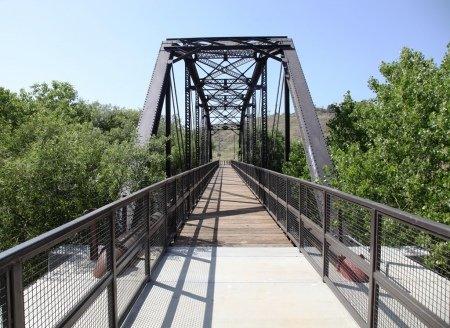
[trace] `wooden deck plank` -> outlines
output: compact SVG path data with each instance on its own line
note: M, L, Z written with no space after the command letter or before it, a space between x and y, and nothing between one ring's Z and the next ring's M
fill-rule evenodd
M179 236L175 242L175 246L197 246L201 245L216 246L290 246L291 243L235 171L229 166L221 166L214 175L204 193L190 217L185 224Z

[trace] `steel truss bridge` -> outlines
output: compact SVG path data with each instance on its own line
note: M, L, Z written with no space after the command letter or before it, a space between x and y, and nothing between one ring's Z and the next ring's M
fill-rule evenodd
M164 40L160 48L138 127L138 141L142 146L158 133L166 136L166 179L102 207L0 254L0 327L124 327L297 326L306 325L324 327L450 327L450 262L448 256L450 227L319 184L284 175L268 169L269 140L268 113L268 61L278 62L281 66L276 103L279 115L283 106L285 135L289 137L291 104L301 127L301 136L312 179L321 181L332 164L294 44L287 36L266 37L180 38ZM212 161L212 135L221 130L231 130L239 136L239 161L224 162ZM181 123L174 68L178 64L184 67L184 122ZM175 175L172 153L175 141L183 158L182 172ZM289 160L290 138L285 137L285 160Z
M286 37L274 36L268 37L202 38L168 39L161 45L141 116L138 131L141 144L147 142L150 137L157 133L164 104L165 104L165 117L172 117L172 86L174 82L172 67L179 62L184 62L185 72L184 99L185 97L184 144L185 169L212 160L211 135L220 130L233 130L239 134L239 147L242 160L254 163L258 160L262 167L267 167L268 144L267 61L277 61L283 66L284 108L285 118L290 117L290 97L301 127L303 144L307 153L311 176L315 179L322 178L326 167L331 167L331 161L308 87L292 40ZM285 138L285 158L289 159L290 145L290 138ZM168 138L171 134L171 120L166 119L165 133ZM285 119L284 129L289 136L290 126L289 119ZM167 145L167 159L171 154L170 138ZM166 167L170 177L170 162Z

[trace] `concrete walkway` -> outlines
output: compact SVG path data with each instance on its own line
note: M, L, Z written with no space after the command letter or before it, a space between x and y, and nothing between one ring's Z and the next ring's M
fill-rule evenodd
M153 283L147 285L125 323L124 327L305 327L357 327L355 322L303 256L293 247L210 247L171 247L153 275Z

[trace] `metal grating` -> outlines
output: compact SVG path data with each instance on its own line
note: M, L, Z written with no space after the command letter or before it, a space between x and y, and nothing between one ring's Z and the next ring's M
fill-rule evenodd
M323 195L320 191L316 191L312 188L308 186L302 186L301 191L300 199L301 205L301 213L318 225L322 228L322 211L321 204L323 204Z
M374 212L369 209L342 199L336 196L330 195L327 210L328 210L330 223L330 230L335 237L342 243L368 262L370 262L370 245L371 223Z
M77 321L73 327L76 328L94 327L99 328L105 328L109 327L109 322L111 315L110 310L108 306L108 291L106 288L95 300Z
M23 263L23 273L25 320L25 327L55 327L67 314L73 308L98 284L100 279L111 269L107 262L106 269L100 276L95 277L95 271L97 257L106 257L105 251L110 247L109 218L102 218L94 224L72 235L49 249L34 256ZM95 249L92 253L91 248Z
M386 215L381 215L381 244L380 269L389 279L448 324L450 324L450 262L449 258L450 252L450 243L392 218Z
M282 227L286 229L286 208L279 202L277 202L277 219L279 223L280 223Z
M351 261L343 255L339 255L330 250L328 254L329 258L329 277L330 279L344 297L356 311L363 320L367 322L369 286L369 278Z
M375 327L392 328L408 328L412 327L417 328L424 328L429 327L421 322L418 318L391 295L386 291L379 286L379 296L377 301L375 305L378 310L377 316L375 319Z
M306 252L318 267L321 268L323 264L322 249L322 243L318 237L314 236L313 231L311 228L303 227L301 230L301 234L303 237L304 249Z
M300 185L297 181L293 181L288 179L287 182L286 186L287 190L287 201L289 205L293 207L298 211L300 210L300 200L299 196L300 190Z
M145 243L142 242L138 247L137 253L117 276L117 300L118 314L120 318L124 315L127 308L131 303L145 281L146 280L145 263L145 258L144 249Z
M267 197L267 204L269 211L273 213L275 216L276 210L276 201L274 197L270 194L268 194Z
M288 211L287 216L287 226L286 228L288 233L298 242L299 240L299 224L297 216L290 211Z
M153 269L156 264L163 253L165 249L166 244L165 241L166 240L165 231L164 225L161 225L151 237L150 235L150 259L151 269Z

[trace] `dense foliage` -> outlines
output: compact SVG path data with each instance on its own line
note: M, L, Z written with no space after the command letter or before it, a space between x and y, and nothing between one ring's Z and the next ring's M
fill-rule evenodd
M383 81L371 78L368 84L374 94L374 98L366 101L355 101L348 92L342 103L330 106L336 115L328 124L330 133L328 143L334 165L334 171L329 173L329 182L338 189L385 204L446 224L450 224L450 60L450 48L448 48L442 63L437 65L431 60L426 60L421 53L405 48L397 61L381 64L380 71L383 77ZM423 260L426 266L437 270L448 268L450 259L450 244L390 220L383 220L383 244L394 246L409 244L418 245L430 252ZM284 164L284 172L295 176L304 177L306 162L301 147L294 146L290 162ZM356 214L346 218L347 223L356 226L367 225L370 219L364 220L361 215ZM360 232L360 236L352 236L362 240L368 240L368 226L363 229L352 229L353 233ZM444 276L450 274L444 271Z
M310 175L309 171L305 152L302 144L298 140L294 140L291 145L291 151L289 161L283 163L282 169L282 173L292 176L298 177L306 180L310 180Z
M450 52L447 53L441 65L437 66L432 60L426 60L422 54L408 49L403 49L399 60L391 63L382 63L380 71L386 81L370 80L369 85L375 94L375 98L369 101L355 102L348 93L341 104L337 105L335 117L330 123L329 145L337 174L331 183L339 189L402 209L450 225L449 196L450 185L449 162L450 132Z
M405 48L397 61L381 64L380 69L384 82L371 78L368 83L375 96L372 100L354 101L348 91L341 104L330 105L335 117L328 123L329 135L327 140L335 168L329 175L329 182L338 189L396 207L450 225L450 159L449 155L450 143L450 53L448 49L441 65L436 65L432 60L428 60L419 52ZM290 162L284 163L283 172L291 175L306 178L306 161L301 144L293 144Z
M122 190L135 190L163 178L163 140L155 138L144 148L137 147L134 141L139 112L95 103L87 103L79 98L76 91L70 84L59 82L33 85L29 91L22 90L18 95L0 87L0 249L5 249L60 225L82 214L86 210L99 207L119 197Z

